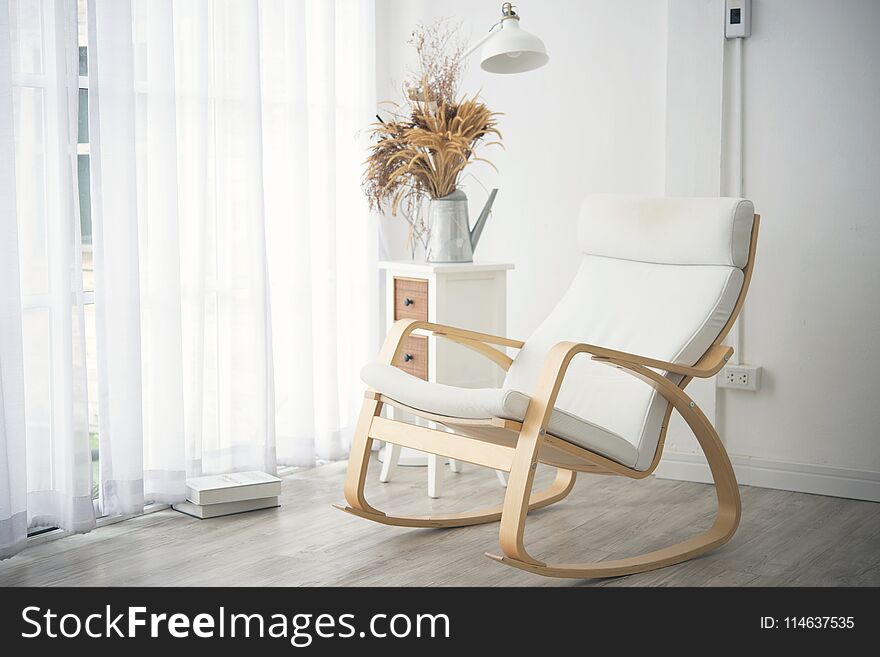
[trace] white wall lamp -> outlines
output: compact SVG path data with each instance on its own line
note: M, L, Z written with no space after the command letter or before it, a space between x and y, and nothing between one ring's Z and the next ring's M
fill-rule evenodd
M464 60L482 46L481 57L481 68L488 72L503 74L520 73L538 68L550 61L542 39L520 28L520 17L516 12L516 8L509 1L502 4L502 16L499 22L491 27L489 33L476 43L462 56Z

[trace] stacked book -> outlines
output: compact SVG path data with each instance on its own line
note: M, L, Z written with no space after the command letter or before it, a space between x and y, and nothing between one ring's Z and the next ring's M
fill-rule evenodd
M279 497L281 490L281 481L278 477L259 471L244 472L187 478L187 501L172 505L175 510L202 519L216 517L279 506Z

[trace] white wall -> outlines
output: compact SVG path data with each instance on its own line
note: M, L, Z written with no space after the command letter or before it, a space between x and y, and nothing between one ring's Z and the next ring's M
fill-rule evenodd
M759 261L743 324L743 352L746 359L765 366L764 388L758 395L726 392L725 427L732 449L743 454L880 472L880 401L877 347L880 337L880 109L880 1L853 0L833 6L816 0L755 0L752 37L744 45L745 148L744 189L763 216Z
M757 393L700 391L700 404L717 405L716 420L742 482L880 500L880 396L877 391L880 332L880 88L880 42L875 33L880 21L880 1L852 0L830 8L817 0L753 0L753 33L744 45L744 190L763 218L755 276L742 322L741 358L764 367L763 389ZM501 125L508 150L492 156L502 173L479 172L484 184L501 186L495 213L485 231L477 259L510 260L518 266L510 278L509 334L525 338L560 296L579 260L573 239L579 198L591 191L714 195L723 190L721 109L731 48L722 39L723 0L672 0L549 2L521 1L522 27L542 36L552 57L549 66L516 77L484 74L474 60L464 88L481 91L489 106L505 113ZM379 0L380 80L400 80L409 55L405 40L415 23L439 15L461 17L476 39L497 19L498 0L465 1ZM691 442L672 433L665 474L698 480L706 476ZM473 212L482 202L478 186L469 185ZM379 98L390 97L392 86L379 89Z
M666 3L657 1L575 0L544 2L526 0L518 4L523 28L541 36L550 52L550 64L533 72L509 76L488 74L479 69L479 54L472 56L463 91L470 93L480 91L489 108L505 114L499 119L506 150L489 149L485 154L500 168L500 176L487 167L473 169L484 185L500 187L493 216L488 222L476 254L477 259L512 262L517 266L509 278L509 334L526 338L562 294L577 268L578 252L574 241L578 204L586 192L663 193ZM380 70L379 98L397 98L406 66L414 62L406 39L416 24L440 16L461 18L464 34L478 40L500 16L500 0L378 0L380 62L386 62L387 74ZM486 193L472 180L465 185L471 201L471 216L480 210ZM402 236L392 237L393 256L404 257Z
M832 11L817 0L753 0L752 36L743 42L743 194L752 199L763 218L755 276L741 323L740 359L764 367L762 390L758 394L717 389L715 420L742 483L880 500L880 407L875 386L878 359L872 351L880 334L880 262L875 255L880 247L880 129L876 124L880 111L880 42L873 33L880 21L880 3L867 0L842 3ZM724 0L668 1L666 192L708 194L726 192L731 146L723 142L721 109L724 98L729 111L734 50L721 36ZM659 475L706 480L708 474L691 441L671 430L672 439Z

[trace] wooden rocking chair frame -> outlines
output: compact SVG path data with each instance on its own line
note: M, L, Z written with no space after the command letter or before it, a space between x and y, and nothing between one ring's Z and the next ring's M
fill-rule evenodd
M500 555L486 554L496 561L544 576L576 578L612 577L636 573L680 563L721 546L733 536L741 518L741 504L736 477L725 449L710 421L683 389L694 379L714 376L728 361L734 349L721 344L739 314L747 294L753 270L760 218L755 214L742 288L727 323L699 361L691 368L589 344L560 341L548 353L522 423L502 418L479 420L438 416L405 406L374 391L367 391L353 439L344 489L347 506L333 505L350 514L388 525L411 527L457 527L500 521ZM574 486L577 472L620 475L638 480L650 475L659 463L672 410L677 410L697 439L707 459L715 484L718 511L710 528L674 545L628 558L580 564L547 564L530 555L523 544L527 513L565 498ZM546 433L546 428L569 363L578 354L588 354L594 360L620 369L650 385L669 402L653 461L647 470L639 471ZM376 439L507 472L509 477L503 505L463 513L426 516L390 516L368 504L363 492L373 440ZM472 349L508 370L513 360L496 346L520 349L525 342L417 320L400 320L390 329L378 360L391 365L410 333L421 331L454 341ZM454 434L385 418L379 415L387 403L450 428ZM548 488L537 492L531 491L538 462L558 468L556 478ZM683 377L677 385L660 372L672 372Z

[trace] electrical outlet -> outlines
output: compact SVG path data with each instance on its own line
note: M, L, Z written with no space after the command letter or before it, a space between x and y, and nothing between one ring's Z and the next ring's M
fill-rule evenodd
M756 391L760 388L761 366L743 365L727 365L722 369L717 378L717 382L719 387L741 390Z

